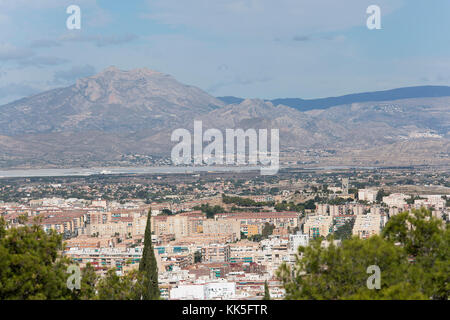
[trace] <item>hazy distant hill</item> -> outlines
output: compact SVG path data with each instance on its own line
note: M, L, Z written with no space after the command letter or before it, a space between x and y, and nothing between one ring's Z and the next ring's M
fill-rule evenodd
M351 95L343 97L314 100L316 107L305 112L289 106L261 100L227 100L230 104L216 98L197 88L179 83L171 76L146 69L123 71L111 66L97 75L79 80L72 86L56 89L0 106L0 167L23 166L69 166L114 164L124 155L136 154L153 155L169 155L174 144L170 140L171 132L177 128L192 128L194 120L203 120L204 127L223 129L230 128L278 128L280 132L280 145L283 150L331 149L343 155L333 160L334 164L370 154L366 162L392 163L405 156L409 150L414 150L417 161L431 161L436 159L436 149L440 152L439 161L448 161L450 129L450 97L442 96L450 89L446 87L423 87L398 89L389 91Z
M420 98L445 97L450 96L450 87L446 86L418 86L414 87L409 87L390 90L352 94L336 97L332 97L316 99L285 98L270 100L269 101L276 105L282 104L296 109L302 111L306 111L316 109L326 109L335 106L356 103L397 100L402 99ZM245 99L231 96L224 97L219 97L217 98L228 104L240 103Z
M444 139L449 137L450 131L450 96L440 98L423 98L376 102L356 103L332 107L324 110L312 110L304 112L282 105L275 106L272 102L267 102L262 100L248 99L238 104L229 105L211 112L202 117L209 126L219 128L280 128L280 144L286 148L300 149L305 148L331 147L340 148L351 146L356 148L365 147L371 147L393 143L399 141L417 138L429 138Z

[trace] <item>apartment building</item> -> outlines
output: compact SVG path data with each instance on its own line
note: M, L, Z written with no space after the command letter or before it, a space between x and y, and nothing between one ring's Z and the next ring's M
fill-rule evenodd
M374 202L376 201L378 190L373 188L369 188L371 189L362 189L358 190L358 199L363 201Z
M110 212L89 211L88 211L87 216L87 223L90 224L106 224L112 221L112 213Z
M203 234L231 234L237 239L241 239L241 230L239 221L233 220L214 220L211 219L203 221Z
M115 267L119 273L123 273L125 266L133 266L137 268L142 255L142 247L130 248L77 248L73 247L68 250L64 251L64 255L72 259L73 261L78 262L81 268L85 267L88 263L92 265L98 273L103 274L108 270Z
M267 272L270 276L270 277L274 276L276 272L283 263L287 263L288 265L292 265L295 261L296 252L289 250L289 239L275 236L270 236L269 239L266 239L261 242L260 250L257 251L255 255L255 262L263 266Z
M393 207L402 208L407 204L405 200L409 198L409 196L405 194L399 193L394 193L390 195L383 197L383 199L382 201L390 207Z
M324 215L317 215L315 216L309 216L304 226L304 233L308 235L311 238L316 238L320 236L325 237L332 231L333 225L333 217Z
M177 287L171 289L169 295L170 299L177 300L205 300L224 299L228 299L232 298L236 296L236 284L233 282L210 282L212 283L202 284L180 285Z
M226 233L228 234L206 234L200 233L198 234L194 234L174 241L171 243L178 245L188 245L195 244L204 245L216 243L228 243L236 241L234 234Z
M365 208L365 206L361 204L352 204L351 207L352 213L355 215L359 215L364 214Z
M105 248L113 247L114 245L114 239L107 237L104 238L92 237L85 235L81 235L64 241L67 251L71 248L83 249L84 248Z
M308 234L304 234L299 231L295 234L290 234L289 237L289 250L297 252L298 248L298 247L302 246L304 247L308 246L309 242L309 236Z
M250 237L259 234L261 234L262 230L262 225L258 223L247 223L249 224L245 224L241 225L241 231L246 237Z
M244 226L251 224L258 224L263 225L267 223L274 225L275 227L288 228L288 227L292 229L299 226L299 220L300 214L297 212L259 212L255 213L227 213L217 214L215 217L216 220L234 220L239 222L241 230L241 232L244 232L244 228L249 228Z
M111 222L103 224L89 224L87 227L87 234L92 236L107 237L121 237L126 238L124 237L132 236L133 230L132 224L132 220L128 221L121 221Z
M365 206L361 204L355 204L351 203L352 204L341 205L316 204L316 214L319 215L328 215L333 216L346 215L353 214L357 215L359 214L363 214L365 210Z
M259 248L259 243L251 241L245 240L244 241L240 241L236 243L232 243L229 245L230 249L230 256L228 261L232 263L237 263L241 262L246 263L251 263L255 261L255 256L256 252Z
M191 234L192 227L190 227L189 222L189 217L184 215L175 215L173 216L157 216L151 217L152 223L152 231L157 235L170 234L174 234L176 240L177 239L188 236Z
M328 206L329 208L328 204L320 204L320 203L316 205L316 214L319 215L328 215L329 211L328 210Z
M355 215L341 215L333 217L334 226L335 230L340 227L344 225L348 222L355 219Z
M202 247L201 251L202 255L202 261L205 262L225 262L229 261L230 257L230 246L227 244L211 244L206 246Z
M361 215L357 216L354 225L352 234L357 236L363 239L367 239L369 237L373 235L379 234L381 229L381 221L382 223L381 215L377 214L370 214L366 215Z
M79 211L74 211L70 212L58 211L60 212L55 212L50 215L44 215L43 219L40 223L45 231L53 230L61 234L75 234L82 233L81 229L84 227L86 220L85 212Z
M441 195L422 195L419 197L423 199L418 199L414 201L414 204L416 208L424 207L429 208L433 208L436 210L441 210L445 209L446 205L446 201L443 199Z

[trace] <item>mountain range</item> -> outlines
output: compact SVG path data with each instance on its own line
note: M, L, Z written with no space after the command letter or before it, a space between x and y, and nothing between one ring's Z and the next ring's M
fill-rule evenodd
M94 76L80 79L73 85L48 91L7 104L0 107L0 168L89 166L94 165L119 165L124 155L148 155L169 156L174 143L170 141L171 132L177 128L192 129L194 120L202 120L205 128L217 128L223 130L227 128L278 128L280 132L280 148L296 161L305 162L298 154L320 154L316 157L304 156L314 163L371 165L430 164L448 164L450 149L450 87L427 86L406 88L312 100L294 99L276 99L271 101L259 99L244 99L232 97L214 97L198 88L180 83L169 75L146 69L124 71L111 66ZM329 150L328 154L320 155L323 150Z
M276 105L280 104L294 108L300 111L306 111L316 109L326 109L335 106L355 103L370 102L385 101L406 99L419 98L423 98L446 97L450 96L450 87L446 86L415 86L389 90L351 94L335 97L331 97L315 99L285 98L266 100ZM242 98L231 96L218 97L218 99L228 104L233 104L240 103L246 99Z

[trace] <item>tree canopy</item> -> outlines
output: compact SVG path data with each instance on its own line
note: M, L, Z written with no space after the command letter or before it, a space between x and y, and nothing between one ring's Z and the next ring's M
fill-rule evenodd
M124 276L118 276L115 269L109 269L105 277L101 278L98 282L96 286L98 293L96 298L102 300L141 300L142 293L145 289L143 286L144 283L142 274L136 270L132 271Z
M443 299L448 300L449 294L450 256L449 258L450 238L449 227L440 220L432 217L429 211L423 209L402 213L391 218L380 236L373 236L365 240L355 237L342 241L341 245L335 246L331 240L328 246L324 246L321 239L315 240L307 247L299 247L299 255L294 268L283 265L278 272L278 276L282 279L286 292L286 299ZM366 282L371 275L366 269L370 266L379 266L381 285L380 289L369 289Z
M264 286L264 295L263 300L271 300L270 292L269 289L267 281L265 281Z
M139 266L139 271L142 275L143 285L142 299L147 300L155 300L159 299L160 293L158 285L158 275L157 264L152 243L151 234L151 210L149 210L148 215L144 238L144 243L143 254Z
M142 270L134 270L125 275L118 275L115 268L108 270L105 276L101 278L97 276L93 267L89 263L81 271L80 288L69 289L67 282L69 278L68 267L76 263L62 255L63 246L62 237L52 231L46 232L37 224L6 229L6 222L0 217L0 300L128 300L155 299L159 298L159 292L157 278L156 262L151 241L150 224L147 225L143 259L147 262L142 264Z
M48 233L43 230L39 225L25 226L6 229L6 224L2 218L0 218L0 300L38 300L49 299L53 300L62 299L72 299L72 293L67 287L66 282L68 277L67 268L71 263L68 259L61 257L60 252L62 249L62 240L61 236L52 231Z

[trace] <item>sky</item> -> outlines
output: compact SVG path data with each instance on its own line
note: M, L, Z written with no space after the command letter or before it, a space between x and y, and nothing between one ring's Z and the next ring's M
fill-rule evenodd
M290 97L309 99L419 85L450 85L450 0L440 0L202 0L0 0L0 105L5 103L49 89L71 85L79 78L93 75L112 65L125 70L145 67L171 75L181 82L198 87L215 96L232 96L269 99ZM78 5L81 10L81 29L69 30L65 23L70 15L65 11L69 5ZM366 12L369 5L378 5L381 10L381 29L370 30L366 23L369 16Z

